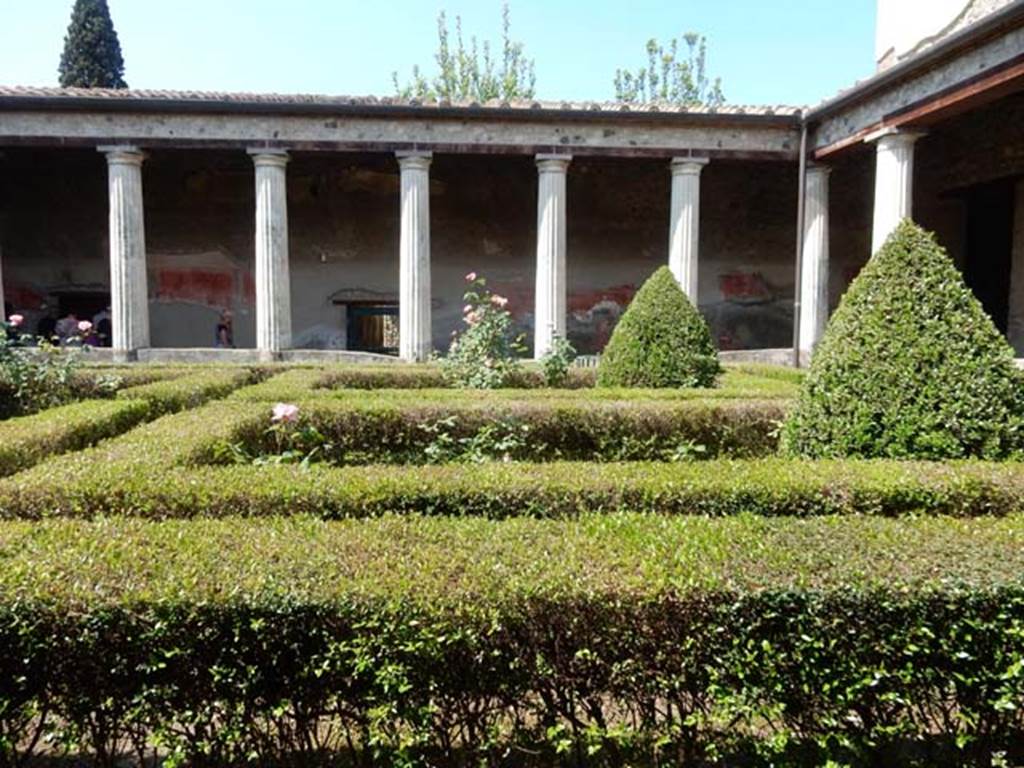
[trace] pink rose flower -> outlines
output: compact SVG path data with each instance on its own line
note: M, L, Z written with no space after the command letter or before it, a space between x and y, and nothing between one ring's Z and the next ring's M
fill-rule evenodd
M9 321L12 326L17 327L21 325L24 321L24 316L20 314L13 314L9 317Z
M467 315L471 313L473 309L472 305L465 305L463 309L463 313Z
M91 322L86 320L83 320L78 323L77 327L80 333L87 334L91 330L93 326Z
M286 403L278 403L273 407L272 414L272 421L275 423L293 423L298 420L299 408L297 405Z
M477 273L474 271L470 271L465 277L466 281L471 282L476 281L477 277Z
M508 302L508 298L496 295L492 295L490 299L492 304L497 307L503 308L507 306Z

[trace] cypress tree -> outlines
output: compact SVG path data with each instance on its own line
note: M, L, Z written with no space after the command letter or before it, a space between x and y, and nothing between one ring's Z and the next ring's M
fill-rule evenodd
M106 0L76 0L67 34L59 68L59 83L63 87L100 88L128 88L124 78L124 64L120 44L110 14Z

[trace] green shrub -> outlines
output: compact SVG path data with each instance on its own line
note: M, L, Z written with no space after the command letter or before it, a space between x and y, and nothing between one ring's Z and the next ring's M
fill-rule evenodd
M243 368L201 368L180 377L153 380L149 383L128 387L119 391L116 396L122 399L143 400L149 403L156 413L169 413L194 408L208 401L226 396L240 387L259 381L263 374L258 370Z
M194 765L520 765L538 766L773 765L940 766L988 765L996 751L1020 760L1024 717L1024 597L1021 529L1016 521L671 519L626 515L568 521L382 520L329 524L306 520L0 524L0 760L10 765L28 756L37 729L50 733L44 751L63 746L76 759L112 768L120 755L160 751L173 762Z
M798 402L784 429L784 444L790 454L818 457L827 456L953 458L967 457L1002 458L1024 449L1024 381L1015 368L1012 351L935 238L906 219L848 288L815 354Z
M0 422L0 477L11 474L52 456L88 447L103 439L118 435L147 419L150 414L149 404L142 401L125 400L116 402L104 401L86 401L55 408L36 414Z
M253 421L255 427L236 437L237 455L270 456L281 449L282 439L308 435L308 440L285 439L289 452L317 453L317 460L340 465L373 463L414 464L490 459L542 462L560 460L614 461L639 460L686 460L726 455L738 457L764 455L777 451L777 425L785 415L780 400L685 400L655 403L586 401L549 403L541 399L521 401L487 398L479 403L454 401L432 404L427 397L415 402L405 397L392 404L387 397L300 402L298 423L278 425L269 431L269 411Z
M711 387L721 370L716 349L705 321L683 292L669 269L662 266L641 288L620 320L601 357L598 372L598 386L659 387Z

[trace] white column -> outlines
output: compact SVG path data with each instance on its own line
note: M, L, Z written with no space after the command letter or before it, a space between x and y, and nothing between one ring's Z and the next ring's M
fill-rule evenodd
M404 360L418 362L428 359L432 351L429 171L432 157L431 153L399 152L397 156L400 167L401 187L400 214L400 279L399 302L399 339L400 357Z
M110 276L111 302L112 344L115 357L119 359L132 359L139 349L147 348L150 342L143 193L141 173L144 155L138 148L130 146L100 146L99 151L105 154L108 162Z
M566 214L566 178L571 156L539 154L536 158L538 170L538 204L535 302L534 355L538 359L551 350L555 337L566 338L566 261L567 239Z
M252 149L248 151L252 157L255 168L256 215L255 240L256 312L256 342L261 359L268 360L275 358L280 351L291 347L291 322L286 168L288 160L287 151Z
M671 163L672 182L671 187L669 254L669 268L695 307L698 306L698 275L700 196L700 177L702 169L709 161L705 158L674 158Z
M913 132L904 132L888 129L868 137L865 141L877 143L872 254L877 253L888 237L903 219L912 217L913 201L914 144L924 134Z
M829 304L829 176L831 169L825 166L810 165L807 169L805 192L805 212L802 256L801 260L800 325L800 337L801 356L808 355L822 337L828 318Z

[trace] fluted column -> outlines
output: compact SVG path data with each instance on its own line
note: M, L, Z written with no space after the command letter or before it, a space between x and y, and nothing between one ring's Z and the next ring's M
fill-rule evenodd
M130 146L102 146L98 150L106 155L108 166L110 278L112 345L115 359L134 359L138 350L149 346L150 342L142 172L144 155L138 148Z
M566 259L567 239L566 216L566 178L571 156L539 154L536 158L538 170L538 207L535 302L534 355L538 359L551 350L554 338L566 336Z
M825 166L812 165L807 168L805 192L805 208L803 250L801 262L800 323L800 337L801 356L808 356L824 333L829 311L829 179L831 169Z
M866 139L876 143L876 171L873 226L872 254L877 253L888 237L895 229L902 219L912 217L913 201L914 150L916 141L924 135L920 133L889 130Z
M417 362L426 360L432 352L429 171L432 155L428 153L398 152L397 156L400 168L401 183L400 220L399 350L401 359Z
M674 158L671 163L672 184L671 192L669 254L669 268L695 307L698 306L698 275L700 196L700 177L702 169L709 161L705 158Z
M256 314L256 343L261 359L267 360L274 359L281 351L291 347L292 340L291 323L286 165L288 161L288 153L280 150L249 150L255 166L256 217L255 240Z

